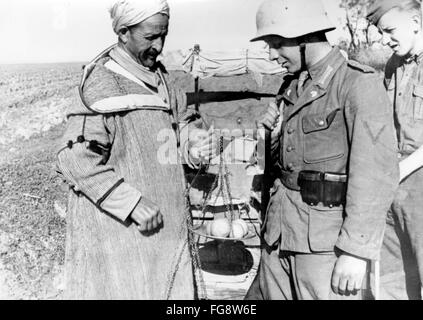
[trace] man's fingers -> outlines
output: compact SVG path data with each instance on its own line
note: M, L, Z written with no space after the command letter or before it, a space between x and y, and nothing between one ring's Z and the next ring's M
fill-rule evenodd
M161 213L159 212L157 217L157 221L159 226L163 224L163 217Z
M216 152L217 146L216 144L212 144L208 145L205 145L197 148L200 153L203 153L203 155L210 154L213 152Z
M196 143L194 146L195 147L199 148L206 147L210 148L212 146L217 146L217 138L216 140L213 136L209 136L204 139Z
M343 295L346 294L347 290L348 277L342 276L340 278L338 289L339 294Z
M208 138L209 134L207 131L199 129L194 129L190 132L189 136L189 140L192 146L193 145L197 144L201 141Z
M131 218L136 225L139 231L142 233L148 232L157 227L163 222L159 207L149 200L145 198L141 198L140 202L131 214Z
M279 112L278 111L273 109L269 109L268 111L268 115L272 118L274 119L279 116Z
M151 221L151 229L150 229L151 231L157 229L159 225L157 218L158 217L153 217Z
M269 115L271 114L269 114L265 116L266 121L267 121L273 124L274 123L276 123L279 119L280 118L279 114Z
M355 292L356 288L356 281L353 279L349 279L348 282L347 288L348 292L353 294Z
M149 232L152 230L153 230L152 225L152 221L150 220L146 222L146 231Z
M335 294L339 294L339 289L338 291L339 286L340 278L339 274L336 272L335 271L332 277L331 285L332 289Z
M194 146L197 147L199 149L210 148L218 146L215 140L207 139L206 139L200 142L196 145Z
M138 225L137 227L140 232L144 232L147 231L147 223L144 221L140 221L139 223L138 221Z
M268 119L266 122L266 126L271 129L273 130L276 127L278 119L274 120L272 119Z
M278 112L279 114L279 108L276 103L272 102L270 103L269 104L269 110L274 110Z
M198 157L201 158L208 160L208 159L216 157L218 152L218 147L216 139L212 140L211 139L207 139L203 141L196 146L196 147L198 151Z
M257 123L259 123L258 128L260 128L264 127L269 130L273 130L274 123L271 119L265 118L264 118Z
M143 221L140 221L139 225L138 223L138 228L140 232L149 232L154 230L158 228L163 222L163 218L161 214L159 212L159 214L152 217Z

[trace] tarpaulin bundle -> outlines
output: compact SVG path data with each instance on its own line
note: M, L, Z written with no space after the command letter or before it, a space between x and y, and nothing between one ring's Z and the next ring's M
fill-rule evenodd
M251 49L247 49L227 51L204 51L193 49L186 52L180 51L174 51L167 54L164 59L168 70L178 70L190 73L195 77L202 79L213 77L227 77L246 74L247 73L255 73L263 75L272 75L281 73L285 71L278 63L269 60L269 52L263 49L255 50Z

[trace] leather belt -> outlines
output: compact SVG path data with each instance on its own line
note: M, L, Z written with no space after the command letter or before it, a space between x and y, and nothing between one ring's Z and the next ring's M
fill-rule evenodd
M347 175L343 175L339 174L331 173L316 172L310 171L302 171L300 174L303 179L309 181L333 182L341 182L346 183L347 181Z
M298 183L299 172L290 172L283 169L281 165L277 162L274 167L273 175L275 178L279 178L284 186L289 189L295 191L300 191L301 189Z
M312 206L322 203L324 206L331 207L337 207L345 204L346 198L346 191L348 176L344 174L331 173L327 172L308 171L294 172L289 172L285 170L282 170L280 165L277 165L276 177L280 179L283 185L288 189L300 192L304 202Z
M301 173L304 178L305 176L308 181L335 182L342 182L347 183L347 175L342 175L327 173L323 173L321 172L317 173L305 171ZM290 172L283 170L278 170L277 178L280 178L285 187L295 191L301 191L301 188L298 183L298 180L300 172Z
M290 172L283 170L279 170L279 174L278 176L280 179L282 183L286 188L296 191L300 191L301 189L298 183L299 172Z

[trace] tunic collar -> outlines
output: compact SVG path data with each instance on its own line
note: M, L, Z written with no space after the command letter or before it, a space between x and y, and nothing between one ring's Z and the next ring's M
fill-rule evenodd
M335 47L325 57L315 64L309 68L309 72L310 76L314 83L323 89L326 89L336 72L339 68L346 60L345 56L341 52L339 48Z

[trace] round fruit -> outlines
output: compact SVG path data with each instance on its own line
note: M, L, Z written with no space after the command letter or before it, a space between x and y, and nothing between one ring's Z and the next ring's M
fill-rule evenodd
M238 223L233 223L235 224L232 224L231 234L230 237L234 239L242 239L244 236L245 235L244 230L242 225Z
M220 218L222 219L217 219L212 222L210 227L211 231L211 235L217 237L224 238L228 237L231 231L231 225L228 219L224 218Z
M249 228L247 223L242 219L237 219L232 222L232 224L236 224L241 226L243 230L243 236L247 235L249 231Z

